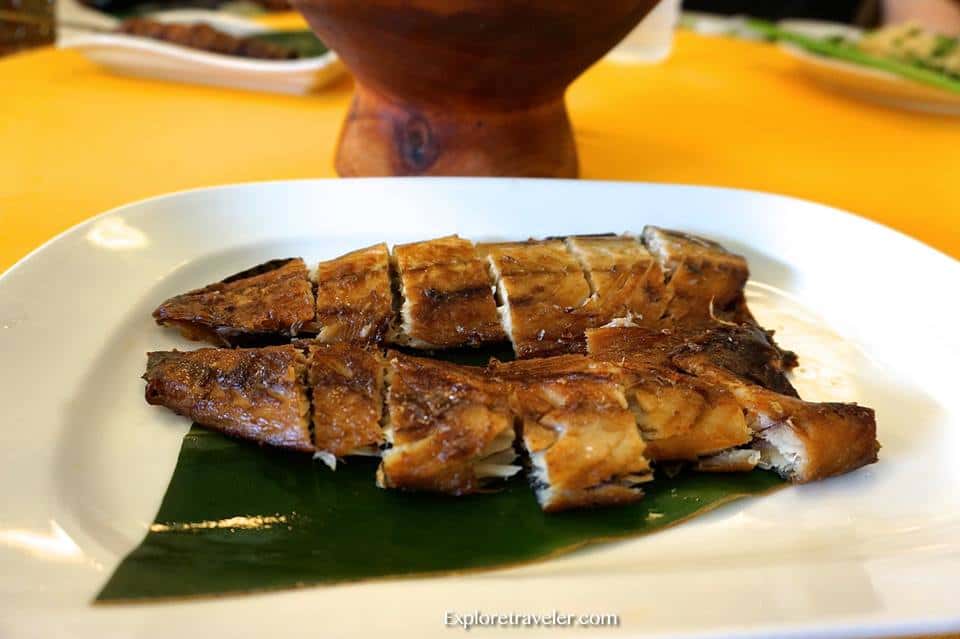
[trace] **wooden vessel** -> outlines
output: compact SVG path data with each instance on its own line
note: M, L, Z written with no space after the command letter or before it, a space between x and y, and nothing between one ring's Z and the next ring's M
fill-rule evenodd
M356 93L341 133L336 160L337 171L343 176L446 175L577 177L577 153L564 100L565 88L581 73L616 44L660 1L656 0L421 0L292 0L318 36L339 54L356 77Z

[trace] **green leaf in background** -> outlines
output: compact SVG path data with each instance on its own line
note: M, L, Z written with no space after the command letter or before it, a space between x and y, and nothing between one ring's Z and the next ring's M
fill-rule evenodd
M550 514L542 513L524 479L512 480L503 491L461 498L380 490L374 486L375 459L350 459L334 473L312 459L235 441L195 426L185 437L177 466L155 522L142 544L123 560L97 598L101 602L237 593L378 578L458 572L508 566L548 558L591 543L641 535L658 530L738 498L765 493L784 484L775 474L759 471L743 474L685 474L672 479L659 479L645 487L647 496L641 503L628 507Z
M254 34L253 38L294 49L302 58L318 57L328 52L329 48L309 30L292 30L288 31L271 31Z
M911 80L948 91L960 93L960 80L944 72L924 67L917 64L869 54L861 50L853 44L844 40L835 38L816 38L794 32L766 21L751 19L746 24L752 29L770 40L788 42L814 54L887 72Z

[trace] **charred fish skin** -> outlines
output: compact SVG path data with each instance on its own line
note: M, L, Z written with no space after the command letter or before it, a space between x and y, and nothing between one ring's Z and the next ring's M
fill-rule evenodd
M530 478L539 503L545 512L618 505L636 502L644 496L640 484L652 479L649 462L645 456L645 448L619 383L620 370L607 364L594 362L583 356L570 355L542 359L520 360L508 363L491 362L490 373L509 387L511 409L521 420L521 442L531 463Z
M337 459L352 455L375 455L383 441L381 425L384 387L384 360L379 351L344 343L331 344L311 344L307 350L307 380L312 401L313 443L320 457L334 469Z
M564 243L558 240L525 242L478 244L478 251L486 255L496 281L504 332L508 335L518 358L539 357L572 352L584 352L583 330L589 325L590 317L581 311L591 294L588 283L575 258L568 252Z
M401 308L402 327L400 332L406 345L418 348L444 348L464 346L473 346L506 340L497 310L488 268L484 260L478 255L472 242L454 235L428 241L394 246L393 257L403 301Z
M229 277L220 282L168 299L153 312L157 324L176 327L188 339L206 341L219 345L232 346L247 342L276 339L277 336L294 337L303 326L314 320L314 309L312 288L305 263L299 257L279 260L273 260Z
M392 351L387 354L387 401L384 431L388 442L376 477L379 487L463 495L482 491L494 480L511 476L521 469L513 464L514 421L503 386L498 380L492 379L481 369L411 356Z
M163 406L212 430L260 444L306 452L314 451L309 428L310 403L303 382L306 371L306 363L303 353L292 345L251 349L206 348L188 352L170 351L148 353L147 371L143 376L147 383L145 394L148 404Z
M386 340L394 320L394 304L390 270L390 255L386 244L382 243L352 252L332 260L321 262L315 272L316 288L316 322L320 326L318 340L325 343L358 343L381 344Z

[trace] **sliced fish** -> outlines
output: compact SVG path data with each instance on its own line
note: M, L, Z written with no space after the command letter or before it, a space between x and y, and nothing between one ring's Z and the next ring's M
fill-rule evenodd
M445 493L459 495L477 492L494 480L511 476L521 470L514 462L514 420L504 385L482 369L392 352L387 357L387 378L388 388L384 431L387 443L377 475L377 482L380 487Z
M664 272L657 260L634 236L574 236L566 239L567 247L580 264L590 286L592 295L591 308L584 310L596 315L590 325L597 326L603 325L617 318L623 318L639 325L657 325L667 302Z
M694 235L649 226L644 229L642 236L644 244L657 259L667 276L667 303L662 319L673 325L684 323L700 323L710 317L722 317L726 314L733 313L743 305L743 290L749 275L748 262L741 256L733 254L717 243Z
M335 469L336 460L351 455L377 455L383 440L381 425L384 385L384 360L379 351L343 343L311 345L308 350L307 381L312 400L313 440L319 458Z
M590 288L577 260L569 252L561 240L518 242L478 245L478 250L487 255L493 275L496 279L504 332L508 335L518 357L537 357L585 350L583 332L590 323L590 318L581 310L591 295Z
M389 252L386 244L377 244L319 264L316 271L316 321L319 326L318 340L325 343L360 343L379 344L385 340L392 326L394 315L394 305L391 285Z
M415 348L440 348L478 345L505 340L493 293L493 287L487 264L477 253L472 242L453 236L422 242L394 246L393 257L402 297L400 341Z
M592 361L584 356L568 355L557 357L491 364L490 374L509 385L511 410L521 419L522 445L530 461L530 480L542 509L548 512L587 507L607 506L635 502L644 496L640 484L653 479L644 446L620 384L621 372L618 367Z

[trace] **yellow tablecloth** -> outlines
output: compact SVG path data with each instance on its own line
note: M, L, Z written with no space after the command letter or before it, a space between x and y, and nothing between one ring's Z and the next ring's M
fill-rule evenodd
M568 97L585 178L693 183L742 187L795 195L844 208L897 228L954 256L960 256L960 119L904 112L866 104L827 92L797 76L791 59L771 46L680 32L672 58L660 66L599 64L574 83ZM314 97L287 97L112 76L76 53L49 49L0 59L0 271L58 232L94 214L126 202L174 190L240 181L333 176L332 158L338 130L352 93L349 79Z

